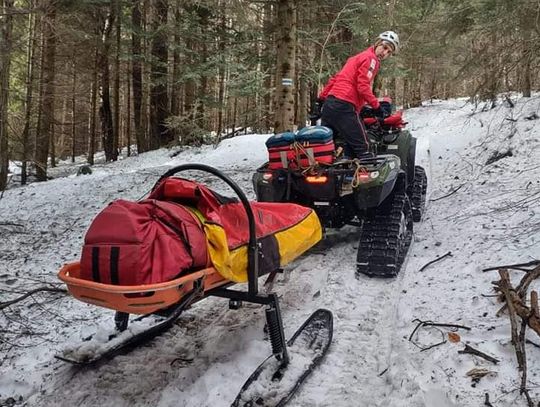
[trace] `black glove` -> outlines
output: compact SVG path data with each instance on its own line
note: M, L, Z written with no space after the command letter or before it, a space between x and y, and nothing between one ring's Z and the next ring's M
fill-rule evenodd
M322 108L324 103L324 99L317 99L312 108L311 114L310 115L310 119L312 123L317 121L321 117L322 113Z
M380 105L379 106L379 107L375 109L373 109L373 115L377 118L379 118L384 119L385 113Z
M373 109L373 114L374 116L381 125L384 123L384 120L386 116L386 112L384 111L380 105L379 106L379 107L375 109Z

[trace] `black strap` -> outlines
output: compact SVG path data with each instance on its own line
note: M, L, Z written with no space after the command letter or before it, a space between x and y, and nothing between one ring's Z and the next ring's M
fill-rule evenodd
M111 247L110 260L110 271L111 283L114 284L119 285L119 276L118 272L119 256L120 248L118 247L113 247L115 246Z
M93 281L98 282L100 282L99 263L99 247L92 247L92 275Z

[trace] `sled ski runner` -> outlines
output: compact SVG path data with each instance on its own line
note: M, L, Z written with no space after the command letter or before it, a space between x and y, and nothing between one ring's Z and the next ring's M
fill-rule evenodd
M230 407L244 407L253 406L276 407L284 406L290 399L305 379L320 362L326 353L332 340L333 332L333 317L331 312L325 309L319 309L312 314L296 332L287 343L288 347L288 362L280 361L272 357L268 357L252 374L245 383L233 403Z
M68 349L59 355L55 355L55 358L73 364L83 366L89 366L101 361L110 359L126 351L149 341L167 331L181 315L184 310L193 302L202 295L202 287L197 287L183 297L181 301L170 309L166 318L147 328L135 333L131 334L127 331L119 332L110 336L108 341L104 345L100 346L98 351L92 351L90 347L85 346L85 342L92 340L92 337L89 338L78 347L72 349ZM127 327L127 321L123 319L129 318L129 314L117 312L115 322L123 324ZM138 317L139 320L144 317Z

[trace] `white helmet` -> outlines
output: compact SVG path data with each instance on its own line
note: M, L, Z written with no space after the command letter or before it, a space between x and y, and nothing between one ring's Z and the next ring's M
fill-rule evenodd
M377 37L381 40L389 43L393 45L395 53L396 52L397 52L399 48L399 39L398 34L392 31L386 31L382 33Z

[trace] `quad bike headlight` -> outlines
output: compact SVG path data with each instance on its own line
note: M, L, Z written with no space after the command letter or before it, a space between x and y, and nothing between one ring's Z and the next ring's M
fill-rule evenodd
M375 179L380 175L379 172L380 171L374 171L370 173L370 177L371 179Z

